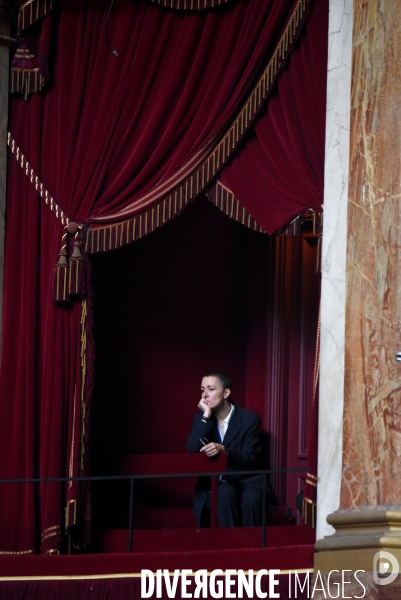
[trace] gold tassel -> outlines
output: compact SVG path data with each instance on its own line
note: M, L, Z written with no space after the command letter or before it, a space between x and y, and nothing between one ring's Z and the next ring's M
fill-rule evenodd
M58 263L55 265L54 278L54 285L53 302L69 302L70 298L68 284L69 266L67 258L67 249L66 240L67 234L63 233L63 244L60 250Z
M81 247L79 231L76 231L73 252L72 256L70 257L69 268L69 293L72 295L85 295L85 283L84 260L81 254Z
M74 222L69 222L64 231L62 238L62 245L59 255L59 260L55 267L54 289L53 300L56 302L70 302L70 294L79 295L85 294L84 275L84 262L80 250L80 232L81 226ZM75 235L74 248L70 261L68 261L67 242L68 234Z
M30 69L24 69L11 67L11 93L22 94L25 100L27 100L29 95L39 92L46 84L46 80L39 72L38 68Z

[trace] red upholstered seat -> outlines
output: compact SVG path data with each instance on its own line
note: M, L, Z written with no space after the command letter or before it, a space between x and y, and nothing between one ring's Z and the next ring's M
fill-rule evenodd
M157 475L201 473L218 473L227 469L227 453L223 453L214 459L209 459L203 454L177 453L175 454L161 454L129 455L121 457L118 464L118 473L122 475L142 475L147 477L136 484L136 498L134 508L133 521L135 529L183 529L196 528L197 524L193 512L193 500L196 477L149 478L150 475ZM276 506L267 516L269 525L281 526L294 524L295 520L292 516L287 514L285 506Z
M206 473L215 473L224 472L227 467L227 453L223 453L213 459L209 459L203 454L178 453L176 454L160 454L130 455L121 457L118 464L118 473L122 475L142 475L147 476L135 487L139 488L134 508L134 527L138 529L190 528L197 526L193 511L193 500L196 477L147 478L151 475L175 475Z
M184 453L131 455L122 456L119 461L119 470L120 474L129 475L152 475L214 473L224 472L227 467L227 453L223 452L214 458L210 459L203 453Z

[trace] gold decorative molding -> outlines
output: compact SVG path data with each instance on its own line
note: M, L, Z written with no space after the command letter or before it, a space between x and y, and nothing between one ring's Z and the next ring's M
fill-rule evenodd
M319 570L323 573L327 573L334 569L342 570L347 569L355 570L360 569L369 572L373 570L373 558L379 550L391 552L401 565L401 508L399 509L355 511L349 512L337 512L328 516L327 520L336 530L334 534L317 541L315 547L315 570Z

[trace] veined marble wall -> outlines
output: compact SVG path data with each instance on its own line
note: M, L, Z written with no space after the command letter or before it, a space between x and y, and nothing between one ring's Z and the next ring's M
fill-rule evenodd
M344 417L344 459L341 495L341 508L359 510L401 505L401 364L396 362L395 355L401 348L401 213L400 209L401 189L401 6L400 0L357 0L354 10L353 58L351 114L351 137L348 232Z
M349 158L352 29L353 0L330 0L329 30L328 80L326 127L324 214L324 224L322 246L321 338L319 405L319 443L318 470L317 540L335 531L326 521L326 516L339 508L342 465L343 398L344 382L344 343L347 217Z
M395 355L401 348L401 248L400 225L401 175L401 3L397 0L370 0L346 1L330 0L330 17L325 185L325 216L323 246L321 377L320 382L319 467L317 539L334 532L326 523L327 514L338 510L362 510L401 505L401 364L396 362ZM352 92L350 88L350 50L352 22ZM346 269L345 344L343 335L344 326L345 271ZM351 104L351 126L348 132L349 109ZM345 378L343 415L342 382Z

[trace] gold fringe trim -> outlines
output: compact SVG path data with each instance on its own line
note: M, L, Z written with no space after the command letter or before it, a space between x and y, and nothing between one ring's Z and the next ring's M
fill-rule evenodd
M86 416L85 393L86 371L86 354L87 344L86 329L87 307L87 302L86 298L82 298L81 332L81 444L80 467L80 476L82 476L84 472L85 448L85 424Z
M39 92L46 84L46 80L40 73L38 68L32 68L34 69L25 68L11 67L10 88L10 94L22 94L25 100L27 100L29 95Z
M43 184L38 177L15 142L9 131L8 136L7 143L18 162L33 185L50 209L61 222L64 225L69 225L70 221L60 208L48 191L44 188Z
M298 0L286 27L266 68L239 114L224 136L202 164L166 197L149 208L138 214L125 220L103 226L91 225L88 231L85 250L94 253L116 249L140 238L156 229L179 214L185 206L199 195L214 178L231 156L267 98L280 72L284 65L291 45L295 40L300 30L307 8L312 0Z
M86 413L85 400L86 362L86 352L87 346L86 329L87 307L87 300L83 297L81 301L82 309L80 322L81 324L81 390L80 394L81 412L81 428L80 443L81 447L80 452L79 475L82 476L84 472L85 446L85 417ZM76 525L78 521L78 503L76 499L72 499L67 502L65 509L65 530L67 531L69 527ZM72 434L72 438L69 467L69 477L74 477L74 472L73 468L74 454L75 432L76 404L76 387L74 393L73 429ZM71 480L68 484L68 489L71 490L73 482Z
M85 247L86 252L95 253L117 249L123 246L139 239L152 232L178 215L187 205L192 199L192 194L193 188L187 186L186 194L175 192L146 211L128 219L108 225L90 227L87 233Z
M55 8L53 0L28 0L20 9L18 20L18 33L20 34L27 29L37 21L42 18L48 14Z
M68 263L62 264L57 263L55 266L54 300L57 302L68 302L70 298L68 293L67 295L67 284L69 269Z
M316 346L315 355L314 372L313 395L313 404L314 404L316 397L319 376L320 368L320 343L321 321L321 301L320 299L319 304L318 323L316 337ZM317 478L313 475L308 473L307 476L314 477L317 481Z
M159 6L180 10L189 10L193 11L216 7L234 1L232 0L147 0L151 3L161 5Z
M69 477L73 477L74 476L73 471L74 451L75 441L75 429L76 407L76 384L74 387L74 395L73 416L72 437L70 454L69 467ZM69 480L68 485L68 489L72 489L73 482Z
M246 210L235 196L231 190L225 186L218 180L215 186L214 191L211 195L211 202L231 218L254 230L263 233L267 233L250 214ZM315 234L320 217L320 213L315 213L311 208L309 211L300 215L293 220L290 225L279 230L276 234L285 236L298 235L302 229L302 224L306 221L312 220L313 224L313 233Z
M216 182L213 199L212 201L214 205L231 218L245 226L255 231L262 233L267 233L250 214L246 210L230 190L219 182Z
M32 554L36 551L32 550L27 550L25 551L0 551L0 555L23 555Z

